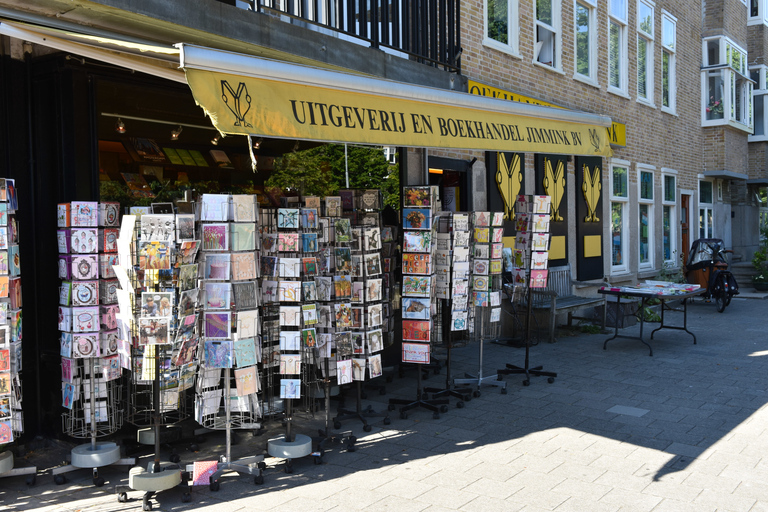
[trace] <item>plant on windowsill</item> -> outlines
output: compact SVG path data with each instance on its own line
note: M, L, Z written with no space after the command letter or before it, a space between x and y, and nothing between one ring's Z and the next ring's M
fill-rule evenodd
M722 99L715 99L714 96L710 96L710 100L708 105L706 111L708 115L708 119L722 119L724 115L724 107Z

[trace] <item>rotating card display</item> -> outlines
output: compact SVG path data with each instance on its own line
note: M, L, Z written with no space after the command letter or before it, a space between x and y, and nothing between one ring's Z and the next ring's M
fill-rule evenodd
M515 248L512 252L513 280L516 285L528 286L532 288L546 288L548 275L548 255L550 236L549 230L550 214L550 196L543 196L519 195L516 200L515 213L515 222L517 230L515 241Z
M57 211L57 243L59 254L59 276L62 280L59 290L58 321L62 363L62 405L65 410L62 416L64 431L72 437L81 438L107 435L116 432L122 425L123 419L121 398L121 366L117 346L117 281L112 267L117 261L119 225L119 204L83 201L58 204Z

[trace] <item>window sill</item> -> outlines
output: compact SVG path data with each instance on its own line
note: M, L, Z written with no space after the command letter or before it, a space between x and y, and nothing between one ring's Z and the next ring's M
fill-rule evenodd
M573 80L580 82L586 85L600 89L600 84L596 81L590 78L580 74L574 73Z
M494 40L487 37L483 39L482 45L487 48L498 51L516 59L521 59L522 57L513 47L504 44Z
M768 141L768 134L763 135L753 136L752 135L748 137L748 142L764 142Z
M671 108L662 106L661 108L661 112L677 117L678 117L676 110L672 109Z
M633 282L635 278L635 274L627 271L623 269L619 270L611 270L611 274L608 277L608 282L611 284L616 284L629 282Z
M630 96L625 92L619 89L609 86L607 92L614 95L630 100L631 100L631 96Z
M554 67L550 65L539 62L533 59L532 63L533 65L547 70L564 76L565 74L562 70Z
M657 108L655 104L651 101L646 100L638 97L636 101L639 104L650 108L655 109Z
M652 267L647 267L649 268L642 268L638 271L637 278L640 279L647 279L658 276L658 270L653 269Z

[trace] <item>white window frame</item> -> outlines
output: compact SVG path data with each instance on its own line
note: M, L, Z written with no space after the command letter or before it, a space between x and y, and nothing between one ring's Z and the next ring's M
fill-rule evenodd
M677 19L668 12L662 9L662 24L661 28L662 32L661 44L662 72L662 88L661 111L671 114L676 115L677 98L676 63L676 29ZM669 92L669 105L665 107L663 97L663 81L664 77L663 66L663 60L665 54L669 56L669 66L668 70L669 76L668 82ZM669 35L664 29L666 21L672 25L671 44L669 41Z
M662 227L661 231L662 249L662 258L667 265L673 268L678 268L680 261L677 256L679 247L677 237L678 214L677 207L678 187L677 170L666 168L662 168L661 178L662 208ZM669 207L670 211L670 259L666 258L664 254L663 237L664 207ZM674 180L673 200L667 200L667 178L670 177Z
M756 25L763 24L768 25L768 0L741 0L747 6L748 12L748 25ZM757 14L753 16L751 10L753 2L757 10Z
M637 101L648 106L654 106L654 61L655 47L654 43L655 37L655 3L651 0L638 0L637 5L638 16L636 30L637 28L637 58L636 62L637 72ZM646 61L645 65L646 79L646 97L640 96L640 75L639 48L641 40L646 43ZM641 21L639 16L641 4L651 10L651 23L650 32L641 29Z
M768 111L767 105L768 99L768 66L764 65L755 65L749 67L751 79L754 81L753 96L753 133L748 136L749 142L753 142L768 141ZM758 132L762 129L762 133Z
M609 227L610 269L612 275L625 273L629 273L629 240L630 236L629 229L629 204L630 200L629 187L630 162L613 158L610 162L609 182L610 196L610 203L609 213L611 220ZM613 208L613 203L618 203L622 204L621 234L621 242L622 264L618 265L613 265L613 222L612 218ZM626 178L626 196L618 196L614 194L614 168L617 167L624 169Z
M491 48L518 58L520 57L519 48L519 0L507 0L507 38L508 42L506 44L500 41L488 37L488 0L483 0L483 46Z
M714 200L716 192L714 180L708 179L699 179L697 186L698 209L697 216L697 232L698 238L714 238ZM711 184L712 188L712 202L703 202L701 196L701 182L707 182ZM712 223L710 224L705 221L710 217L712 218ZM704 223L705 233L702 234L702 220ZM706 211L712 212L709 216L706 215ZM701 215L703 211L705 215Z
M561 19L562 5L561 0L548 0L551 2L552 18L552 25L548 25L538 20L538 16L536 10L536 2L534 2L534 14L533 37L534 47L533 64L558 71L562 71L561 57L562 53L562 40ZM543 41L538 41L538 30L540 27L545 30L552 32L553 46L550 54L552 59L551 63L543 62L539 59L546 50Z
M747 76L749 72L747 68L747 52L729 38L724 36L715 36L702 39L703 63L701 73L701 118L702 126L711 126L728 125L747 132L751 132L753 123L753 81ZM718 76L722 79L720 99L717 94L711 92L708 85L709 78ZM709 119L707 110L716 101L723 102L719 108L723 109L722 118L718 117ZM711 63L708 48L709 43L718 43L718 53ZM741 102L737 101L737 95L742 98Z
M628 92L628 12L628 0L608 0L609 5L608 16L608 42L607 46L608 52L608 92L629 98ZM615 24L619 29L619 50L618 61L619 85L615 86L611 84L610 69L611 58L610 54L611 50L610 33L611 24ZM614 14L611 7L613 2L623 2L624 6L623 13L619 12Z
M637 253L638 257L638 270L648 270L654 268L655 242L655 211L654 207L655 197L655 167L645 164L637 164L636 169L638 209L637 207L638 239ZM641 261L641 253L640 248L641 238L640 205L647 206L648 210L648 262ZM651 198L642 198L642 182L641 178L643 173L648 173L652 175Z
M574 78L592 85L598 85L597 74L597 70L598 66L597 61L597 34L598 30L597 23L597 11L596 0L574 0ZM588 53L589 65L587 75L583 74L578 71L577 43L578 39L578 27L576 24L576 10L580 6L588 10Z

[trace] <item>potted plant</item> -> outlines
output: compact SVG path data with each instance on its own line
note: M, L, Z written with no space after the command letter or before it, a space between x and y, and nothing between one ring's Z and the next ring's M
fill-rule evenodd
M758 291L768 291L768 235L768 228L763 228L761 231L761 242L759 248L754 254L752 262L753 267L757 270L758 274L752 278L753 287Z

